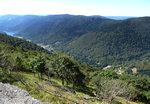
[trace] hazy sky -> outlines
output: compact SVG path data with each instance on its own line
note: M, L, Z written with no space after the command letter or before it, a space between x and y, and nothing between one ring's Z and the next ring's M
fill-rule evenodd
M88 15L94 15L113 16L150 16L150 0L0 0L0 14L38 14L42 15L47 14L69 14Z

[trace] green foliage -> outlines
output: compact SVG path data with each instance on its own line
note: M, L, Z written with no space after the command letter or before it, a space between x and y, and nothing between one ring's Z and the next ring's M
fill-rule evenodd
M133 87L134 86L129 85L123 81L118 79L113 79L102 77L97 79L96 79L94 83L96 86L96 96L100 99L106 102L111 103L112 103L113 100L118 96L124 97L124 98L128 99L132 99L136 97L137 90Z
M126 75L122 75L124 76L120 76L120 79L125 81L130 84L132 84L135 88L139 90L139 93L137 98L135 99L140 100L146 102L146 103L150 101L149 97L150 85L150 77L146 76L140 76Z
M11 85L14 81L15 83L14 79L12 79L9 75L2 72L0 72L0 82L7 83L11 83ZM0 70L1 70L1 69L0 68Z
M26 49L38 51L43 52L47 52L48 54L48 51L41 47L37 45L27 41L17 38L11 37L13 36L7 36L9 35L0 33L0 42L4 42L3 43L12 45L16 47L20 47Z
M10 59L9 61L10 57L10 56L2 52L0 52L0 68L2 68L2 71L7 74L9 74L11 69L12 69L12 65Z
M84 78L85 76L80 70L80 66L78 66L78 64L74 61L68 57L64 56L63 57L59 55L58 56L57 58L56 56L50 64L53 69L56 74L57 72L57 76L61 79L62 79L62 83L64 86L64 81L66 81L68 83L72 83L74 87L75 86L83 85Z
M149 53L150 51L150 40L149 42L150 36L149 37L150 28L149 30L150 24L150 18L148 17L137 18L124 20L113 20L101 17L88 17L84 16L62 15L40 16L23 16L7 15L0 18L1 21L0 26L1 30L8 31L17 31L16 35L22 36L24 38L32 40L37 43L41 43L51 45L56 49L65 52L82 62L85 62L91 65L102 67L106 66L109 64L123 64L126 62L132 62L136 60L146 60L144 59L150 60L148 57L150 57ZM9 16L13 19L8 21ZM6 25L3 24L8 24Z
M85 75L80 71L83 69L85 70L81 64L76 61L68 56L60 53L54 54L40 53L40 52L28 50L24 51L24 49L17 47L18 48L8 45L4 44L0 44L0 51L1 49L0 56L0 66L5 73L9 74L12 72L17 71L21 71L30 72L35 73L33 74L39 73L39 78L41 78L42 79L44 75L48 76L49 78L52 77L58 78L61 79L63 84L64 84L64 80L67 84L72 84L74 88L74 86L83 86L84 84Z
M145 91L150 89L150 78L146 76L138 76L128 75L124 75L119 77L121 78L119 79L127 81L128 83L132 83L135 87L141 90L145 90Z
M118 74L116 72L112 70L107 69L105 70L98 71L91 73L90 77L91 81L96 88L96 92L100 94L98 97L101 99L108 100L113 99L113 97L111 95L111 89L113 93L116 93L112 95L114 96L120 96L125 98L126 99L136 100L141 101L147 103L148 103L150 99L149 100L150 83L150 77L146 76L137 76L129 74L116 75ZM119 91L120 91L120 89L125 91L123 92L122 90L121 93L124 93L123 96L119 94L119 95L116 94L118 90ZM101 94L103 94L105 93L106 95L107 96L103 95L104 98L103 99ZM122 84L125 87L121 87ZM114 90L116 89L117 91ZM102 90L101 88L102 86Z
M117 79L119 77L115 71L111 70L107 70L109 69L106 70L96 71L92 73L91 72L90 79L96 78L97 79L104 77L109 78L113 78Z
M134 19L130 19L121 21L116 21L102 18L98 18L79 16L58 16L56 20L55 16L52 20L51 16L43 17L39 16L36 20L32 22L27 20L26 23L21 23L22 25L17 24L15 27L8 26L8 30L15 30L15 28L21 33L23 37L33 40L35 42L46 44L52 44L56 48L65 52L67 52L78 60L102 67L112 64L118 64L121 66L128 66L127 70L131 67L135 66L138 70L137 76L123 74L118 76L115 71L109 70L97 70L97 68L80 63L71 58L66 55L59 53L49 54L42 48L36 45L26 41L16 38L11 37L4 34L0 34L0 54L0 68L2 72L0 76L0 81L5 82L13 83L18 81L24 83L25 78L22 74L18 74L18 72L31 72L36 75L30 79L32 83L35 81L37 73L41 75L40 77L44 79L46 75L47 76L53 78L57 78L62 81L62 84L70 84L79 88L86 85L85 82L86 81L93 84L92 86L93 90L92 91L97 93L97 97L108 102L109 102L116 97L124 97L125 99L129 99L136 98L133 100L137 100L145 102L146 104L150 102L149 92L150 86L150 78L145 76L139 76L139 73L148 73L149 69L150 58L150 45L149 36L150 18L148 17ZM34 85L33 85L30 91L37 94L42 92L41 96L45 96L44 92L35 90ZM4 29L1 24L0 23L0 28ZM31 26L26 25L31 22Z
M138 70L138 74L141 75L145 74L146 75L150 76L150 60L145 59L143 60L138 62L138 61L134 64L132 65L135 66Z
M146 91L143 93L146 98L146 99L150 99L150 91Z
M32 72L35 72L33 73L38 72L41 74L41 79L42 77L42 75L46 73L46 72L48 69L47 65L46 67L46 62L44 58L45 57L40 56L38 57L36 57L36 58L31 61L33 62L30 62L30 64L32 68Z
M149 35L145 35L149 33L148 32L143 35L142 34L144 33L125 33L117 32L111 31L113 32L108 31L104 32L101 31L95 32L88 33L73 41L64 47L63 46L63 50L73 56L77 59L83 62L88 62L90 65L91 63L100 67L106 66L109 64L122 64L128 61L130 61L144 59L144 57L143 56L149 53L149 44L150 44L148 39L150 38Z

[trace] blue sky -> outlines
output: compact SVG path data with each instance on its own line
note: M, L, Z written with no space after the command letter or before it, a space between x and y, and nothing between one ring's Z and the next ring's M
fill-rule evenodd
M42 15L49 14L66 14L85 15L94 15L113 16L150 16L150 0L0 0L0 14L38 14Z

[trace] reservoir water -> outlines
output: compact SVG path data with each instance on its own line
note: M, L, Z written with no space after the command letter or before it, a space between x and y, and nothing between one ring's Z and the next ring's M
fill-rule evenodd
M14 36L15 32L12 32L4 31L7 35Z
M4 33L6 33L8 35L19 38L23 38L22 37L14 35L17 33L15 32L4 31Z

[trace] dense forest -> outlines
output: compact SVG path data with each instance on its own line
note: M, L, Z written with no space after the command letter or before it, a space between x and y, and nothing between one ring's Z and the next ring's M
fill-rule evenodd
M150 47L150 40L149 42L150 36L149 34L150 32L149 26L150 22L150 18L146 17L145 18L131 19L126 20L122 21L119 23L109 25L95 32L87 32L89 33L83 35L79 38L75 40L70 42L70 43L65 45L62 50L69 53L71 55L76 56L74 57L80 60L84 60L82 61L85 62L89 61L89 63L96 64L105 65L118 63L121 64L125 62L126 61L138 60L142 60L142 58L146 58L149 57Z
M131 63L135 63L132 65L143 63L149 63L149 59L150 43L149 38L150 40L150 17L131 18L124 20L115 20L100 16L91 16L73 15L64 15L53 15L43 16L27 15L23 16L13 15L5 15L0 17L0 31L12 31L16 33L15 35L23 37L25 39L31 39L34 43L38 43L52 46L55 50L67 53L68 54L78 60L78 61L88 63L88 64L97 66L101 68L109 65ZM134 62L138 60L138 63Z

